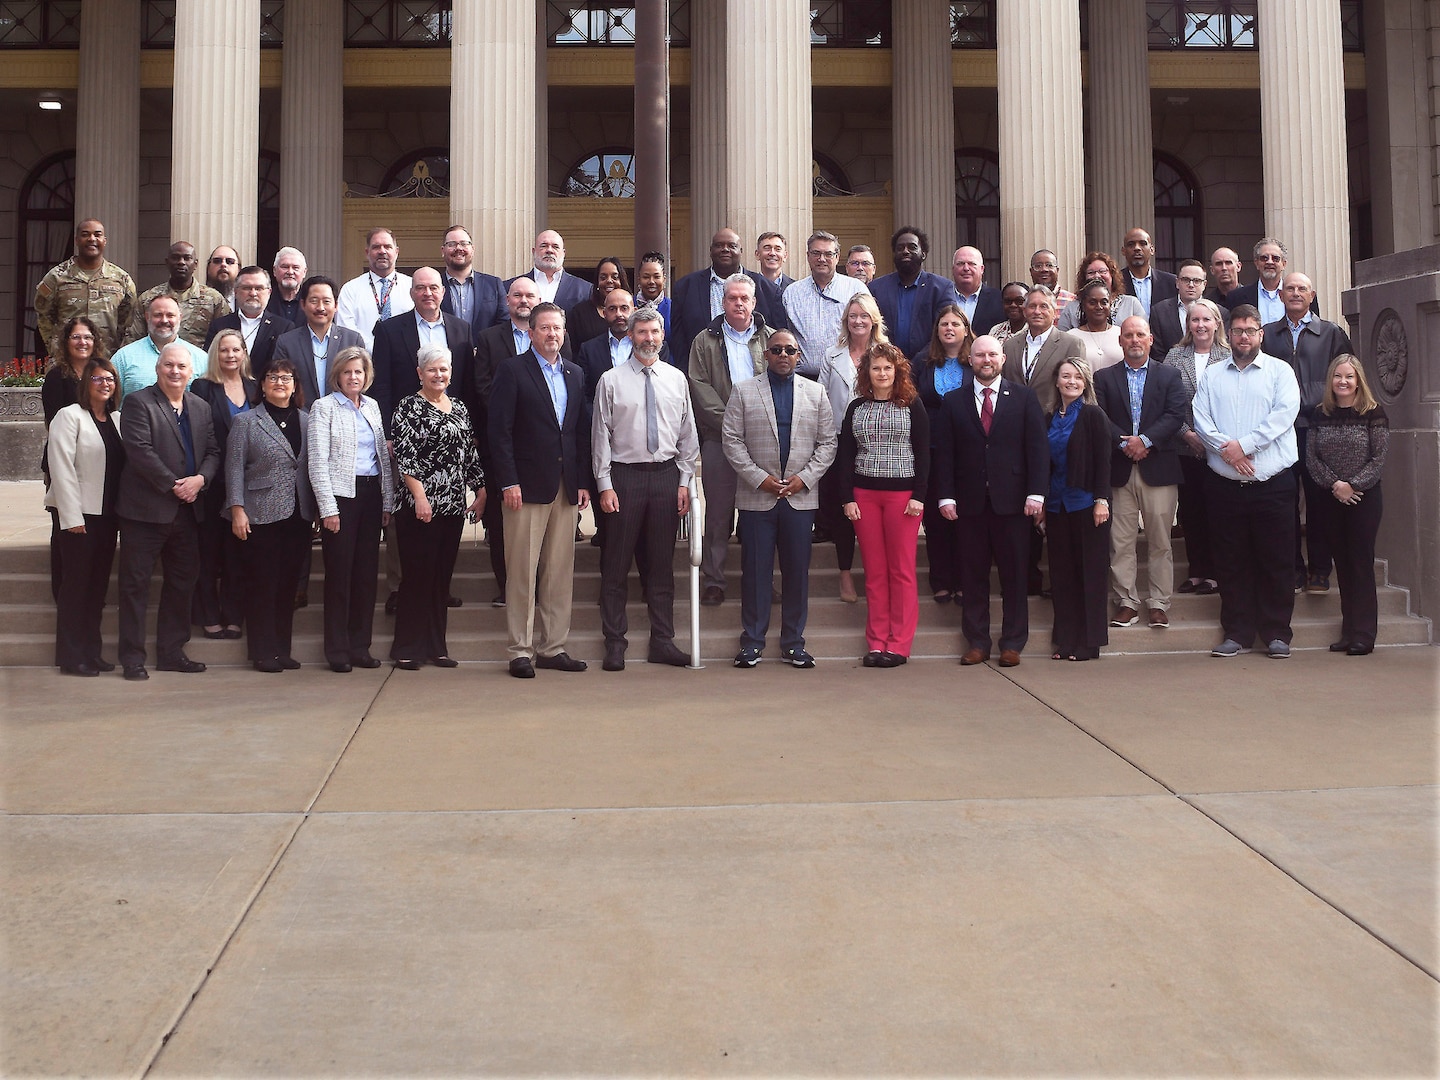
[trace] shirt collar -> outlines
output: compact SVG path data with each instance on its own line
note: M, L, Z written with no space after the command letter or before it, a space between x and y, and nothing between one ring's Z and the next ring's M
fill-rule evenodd
M1285 317L1288 328L1293 332L1304 327L1309 325L1313 317L1313 312L1307 310L1301 319L1298 325L1290 321L1288 313Z

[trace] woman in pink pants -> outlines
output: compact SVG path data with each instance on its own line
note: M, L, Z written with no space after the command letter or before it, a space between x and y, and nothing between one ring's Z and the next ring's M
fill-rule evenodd
M918 621L916 562L917 544L929 469L930 443L927 410L917 394L904 353L891 344L875 344L869 349L855 379L855 398L847 411L841 429L836 467L839 471L844 515L853 523L865 571L867 652L862 661L866 667L896 667L908 661Z

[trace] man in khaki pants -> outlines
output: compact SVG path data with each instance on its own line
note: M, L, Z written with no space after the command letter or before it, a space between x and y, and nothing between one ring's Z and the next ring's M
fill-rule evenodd
M507 573L506 597L511 676L533 679L536 667L564 671L584 671L588 665L563 651L570 628L573 595L574 539L578 513L590 504L590 418L586 413L582 370L560 355L565 333L565 314L556 304L540 303L529 316L531 349L501 362L494 374L489 407L489 437L493 472L502 495Z

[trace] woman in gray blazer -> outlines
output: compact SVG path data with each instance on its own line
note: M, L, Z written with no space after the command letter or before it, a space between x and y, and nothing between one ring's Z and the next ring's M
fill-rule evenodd
M327 375L329 393L311 406L308 432L309 472L322 528L321 537L325 568L324 619L325 656L333 671L346 674L355 667L376 668L381 662L370 654L379 565L379 544L382 526L388 524L395 502L393 460L387 448L378 403L363 393L372 385L374 371L369 354L361 347L348 347L336 355Z
M65 674L92 677L115 668L101 657L101 619L116 548L118 518L115 507L125 455L118 428L118 375L108 359L96 358L87 363L77 383L77 402L59 409L51 422L48 439L49 485L44 503L55 512L62 574L57 601L56 662Z
M298 388L295 366L288 358L274 358L261 385L262 399L256 408L233 418L226 454L226 482L232 532L242 543L246 582L246 620L250 656L257 671L276 672L301 666L291 655L294 600L303 561L309 546L314 507L308 471L307 434L309 417L303 410L303 392Z

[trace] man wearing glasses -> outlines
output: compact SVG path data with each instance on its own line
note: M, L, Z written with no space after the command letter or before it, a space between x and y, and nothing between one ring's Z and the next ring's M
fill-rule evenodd
M865 283L855 278L837 274L840 246L836 237L828 232L816 231L807 239L806 254L811 275L793 283L784 290L783 299L786 316L803 355L795 371L813 380L817 378L827 350L838 340L843 312L849 300L857 294L870 292Z
M444 298L440 308L444 313L469 323L472 331L472 346L477 342L480 332L507 319L507 308L502 281L496 276L476 271L473 267L473 242L470 233L462 226L454 225L447 230L442 240L442 257L444 261Z
M1159 362L1163 362L1170 349L1179 344L1185 333L1189 305L1201 297L1205 290L1207 278L1203 265L1197 260L1191 259L1181 263L1176 277L1178 296L1155 302L1150 320L1155 340L1150 356Z
M208 259L206 273L206 284L217 291L233 309L235 302L235 291L240 262L237 251L232 247L222 245L215 248Z
M819 383L794 377L800 352L795 334L781 329L772 334L765 351L767 372L736 384L724 412L722 439L725 456L737 476L736 504L742 552L741 648L734 661L735 667L752 668L760 662L770 621L774 563L778 552L782 581L781 661L799 668L813 668L816 660L804 649L812 528L818 505L818 481L835 459L837 443L833 412ZM828 244L838 254L833 236ZM809 284L798 281L791 289Z
M1260 278L1255 284L1239 286L1226 297L1224 306L1232 312L1238 307L1247 305L1258 308L1262 326L1278 321L1285 316L1285 306L1281 292L1285 269L1288 264L1288 249L1280 240L1267 236L1256 243L1253 250L1255 265ZM1312 302L1311 311L1318 316L1320 312L1318 302Z
M1033 284L1046 286L1054 293L1058 310L1062 310L1069 302L1076 299L1075 295L1060 285L1058 261L1054 252L1047 249L1041 249L1032 254L1029 271Z

